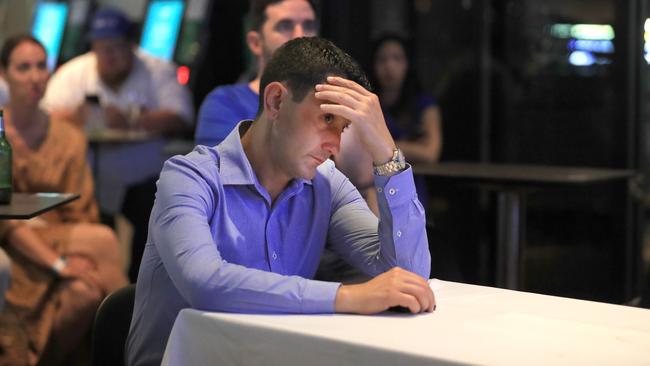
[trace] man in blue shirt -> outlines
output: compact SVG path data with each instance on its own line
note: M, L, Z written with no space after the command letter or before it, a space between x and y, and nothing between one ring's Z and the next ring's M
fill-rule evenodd
M206 96L199 110L195 138L196 144L215 146L226 138L239 121L255 118L259 105L259 89L260 79L266 65L276 49L289 40L304 36L311 37L317 34L317 20L313 0L251 0L249 15L251 22L251 29L247 35L246 40L250 50L257 59L257 73L255 79L247 83L219 86ZM370 170L354 168L360 163L359 157L363 158L362 163L368 163L368 154L360 154L356 147L357 143L355 133L349 133L344 136L343 146L347 146L347 163L335 156L337 167L358 187L364 187L361 193L364 198L371 197L370 206L377 214L375 194L367 188L373 185ZM336 254L326 249L316 278L340 280L359 280L366 277L341 260Z
M269 63L261 79L260 110L255 121L243 121L216 147L199 146L187 156L177 156L167 161L161 173L146 246L137 283L135 306L127 345L128 365L159 365L175 317L182 308L218 311L258 313L330 313L334 312L370 314L384 311L393 306L404 306L414 313L434 311L436 301L427 281L430 271L430 257L426 235L424 210L417 198L411 168L405 163L386 126L377 97L367 90L367 80L351 57L326 40L319 38L300 38L288 42L278 50ZM356 189L328 158L339 151L341 134L349 124L357 125L363 146L373 158L380 211L380 220L372 213ZM367 282L353 285L313 280L322 251L326 245L357 268L373 278Z
M305 36L315 36L317 29L316 17L312 0L252 0L249 13L252 26L246 37L247 44L251 52L257 59L257 76L251 82L220 86L215 89L207 95L199 110L195 135L195 142L202 145L213 146L223 141L239 121L246 119L254 119L258 108L259 91L260 79L265 67L274 51L289 40Z

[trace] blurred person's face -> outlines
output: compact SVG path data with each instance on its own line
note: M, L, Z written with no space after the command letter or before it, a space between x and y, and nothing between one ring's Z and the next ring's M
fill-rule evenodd
M400 89L405 79L408 67L408 62L405 51L399 42L390 40L383 43L378 50L376 54L374 64L375 74L378 82L381 89L386 90Z
M111 38L109 39L97 39L92 42L92 51L96 54L97 62L97 69L100 77L103 82L112 87L119 87L122 82L126 79L131 71L134 56L131 42L122 38Z
M46 52L38 45L29 41L23 41L17 46L13 50L10 55L8 64L6 69L2 70L2 75L6 82L9 88L10 98L11 102L23 103L36 106L44 94L49 76L46 60Z
M304 0L287 0L268 6L265 11L267 18L259 32L255 31L250 31L247 40L251 50L254 55L261 58L264 64L266 64L274 52L282 45L290 40L301 37L311 37L316 36L317 26L314 12L309 3Z

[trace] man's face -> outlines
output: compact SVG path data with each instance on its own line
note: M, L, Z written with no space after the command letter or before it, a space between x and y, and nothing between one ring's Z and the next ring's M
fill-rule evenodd
M311 37L316 36L316 21L314 12L309 3L304 0L286 0L281 2L271 5L266 8L266 20L261 29L259 35L261 46L261 53L253 51L259 57L261 57L266 64L274 52L282 45L290 40L301 37Z
M92 42L92 49L97 58L97 69L100 77L103 82L111 86L119 86L128 76L131 71L134 56L132 46L128 40L121 38L112 38L108 39L97 39Z
M320 106L323 102L315 98L314 90L310 90L300 103L293 102L290 90L283 100L280 107L277 119L274 123L270 144L272 157L275 166L279 168L289 179L296 178L312 179L315 175L317 167L331 156L339 152L341 134L350 122L336 115L321 112Z

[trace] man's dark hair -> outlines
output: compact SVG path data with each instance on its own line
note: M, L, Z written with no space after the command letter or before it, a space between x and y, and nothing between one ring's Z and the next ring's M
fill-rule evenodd
M251 0L249 10L249 16L251 23L251 30L259 32L267 19L266 10L267 7L281 2L286 0ZM316 15L317 17L316 6L314 0L306 0Z
M276 81L285 83L291 91L293 101L297 103L301 102L310 90L313 90L316 84L325 82L327 76L339 76L354 81L367 89L371 90L367 77L354 59L331 42L319 37L303 37L289 41L277 49L263 72L260 83L259 107L257 113L259 117L264 107L264 90L269 83Z
M23 43L31 43L36 45L39 47L47 54L46 50L41 42L31 35L27 34L19 34L10 37L6 39L2 48L0 52L0 67L6 69L9 65L9 60L11 55L16 47Z

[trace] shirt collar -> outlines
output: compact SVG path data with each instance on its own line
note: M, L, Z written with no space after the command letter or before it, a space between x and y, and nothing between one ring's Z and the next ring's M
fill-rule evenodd
M223 185L260 185L258 181L255 173L243 149L241 142L241 135L246 132L253 122L252 120L244 120L239 122L226 138L216 147L219 154L219 171ZM288 188L291 187L295 189L306 184L311 186L313 181L305 179L294 179L289 183Z
M255 185L257 180L241 144L241 133L244 133L253 122L249 120L245 120L238 123L225 139L216 147L219 154L219 171L222 182L227 185Z

